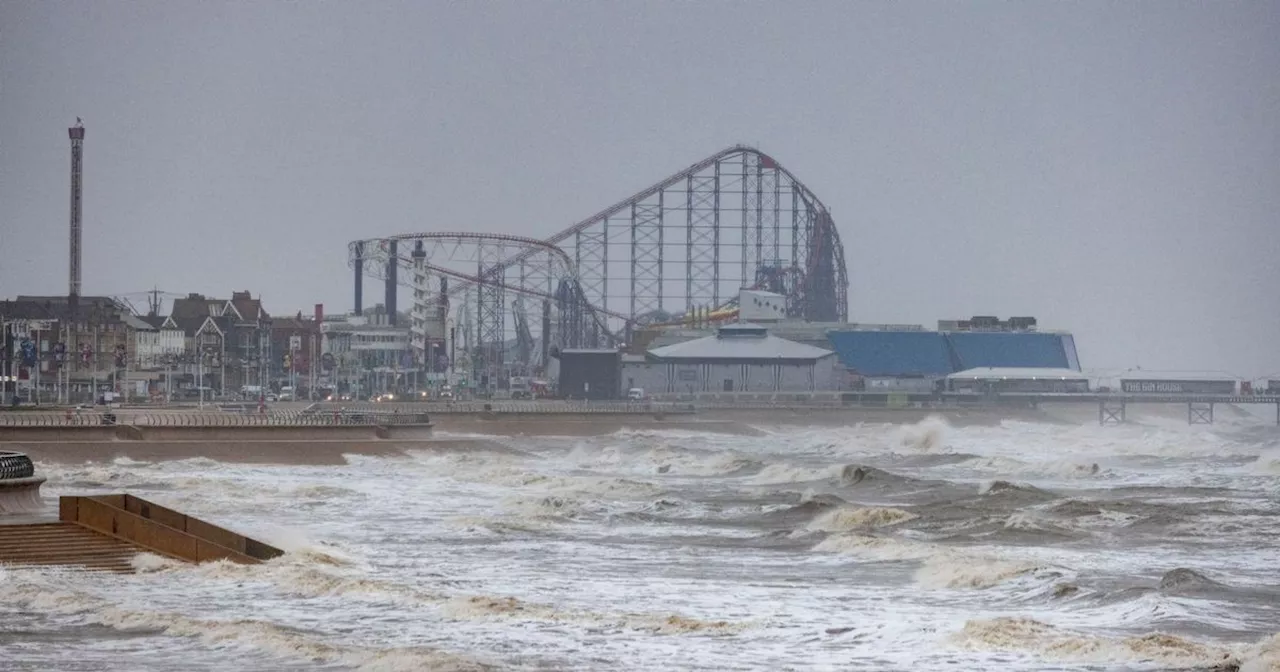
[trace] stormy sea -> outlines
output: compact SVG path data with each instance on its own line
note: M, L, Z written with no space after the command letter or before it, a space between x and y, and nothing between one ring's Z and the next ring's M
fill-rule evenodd
M738 435L623 429L597 437L442 435L439 448L392 457L350 456L345 466L233 464L201 459L38 465L47 478L44 496L127 491L284 547L286 556L261 565L185 565L144 553L131 575L11 567L0 569L0 670L1021 670L1280 670L1280 436L1273 422L1241 416L1207 427L1159 417L1119 427L1006 421L988 426L954 426L936 417L909 425L869 424L816 428L759 424Z

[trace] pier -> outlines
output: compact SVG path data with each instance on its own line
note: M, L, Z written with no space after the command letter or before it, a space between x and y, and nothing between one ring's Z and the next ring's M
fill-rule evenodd
M1152 405L1186 405L1188 425L1214 424L1215 405L1274 405L1276 422L1280 426L1280 396L1270 395L1147 394L1139 393L1035 393L1003 392L988 395L957 393L946 393L943 397L962 403L1024 404L1038 406L1047 403L1080 403L1097 405L1099 424L1105 426L1124 424L1127 420L1128 407L1135 404Z

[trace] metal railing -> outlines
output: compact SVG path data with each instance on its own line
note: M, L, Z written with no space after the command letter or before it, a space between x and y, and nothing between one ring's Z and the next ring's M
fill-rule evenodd
M0 415L0 427L53 427L126 425L142 427L315 426L357 425L380 426L426 424L430 421L429 414L421 412L307 411L261 413L175 412L137 412L123 413L101 412L84 412L70 415L51 413L13 413Z
M385 403L359 402L325 403L315 412L327 412L334 408L344 409L348 412L375 412L386 413L388 408L397 408L404 412L426 412L434 414L470 414L481 413L504 414L587 414L624 413L637 414L670 413L678 414L695 412L692 404L668 402L578 401L546 400L542 401L474 400L475 401L433 402L389 402Z
M103 413L94 412L75 414L68 416L62 413L48 412L13 412L0 414L0 427L26 427L59 426L88 426L105 424L102 418Z
M10 451L0 451L0 480L30 478L34 476L34 465L28 456L22 453Z
M427 413L400 413L318 412L312 413L297 411L293 412L250 414L169 413L163 414L136 414L129 419L129 424L141 427L154 426L170 427L225 426L292 426L297 427L316 426L363 425L395 425L426 424L430 421Z

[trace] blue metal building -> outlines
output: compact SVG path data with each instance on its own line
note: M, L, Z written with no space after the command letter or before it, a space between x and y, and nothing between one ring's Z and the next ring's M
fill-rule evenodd
M828 333L828 338L843 365L849 370L866 377L942 377L955 371L949 347L943 334L936 332L854 331L833 331Z
M827 336L841 363L851 373L865 379L912 379L937 380L956 372L983 367L1039 369L1064 369L1079 371L1080 366L1073 338L1070 334L1029 332L936 332L914 331L829 331Z

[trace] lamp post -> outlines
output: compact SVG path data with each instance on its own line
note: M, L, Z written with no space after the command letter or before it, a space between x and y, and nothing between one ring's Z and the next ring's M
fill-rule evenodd
M199 395L198 407L202 409L204 404L204 390L203 381L204 359L204 352L202 347L196 351L197 369L197 388Z
M454 317L451 315L445 319L445 335L444 352L442 353L446 359L445 376L446 384L453 385L454 381L454 345L456 325Z
M220 371L219 380L219 397L225 400L225 385L226 363L226 334L220 331L219 338L220 355L219 360Z
M33 391L35 405L39 407L40 399L40 373L42 361L40 342L40 333L41 335L40 325L37 324L34 330L35 338L34 346L36 357Z

